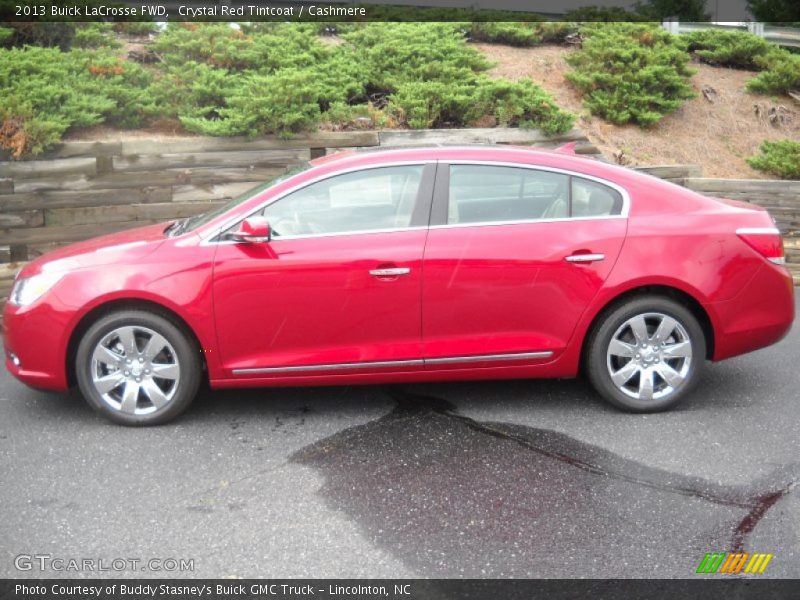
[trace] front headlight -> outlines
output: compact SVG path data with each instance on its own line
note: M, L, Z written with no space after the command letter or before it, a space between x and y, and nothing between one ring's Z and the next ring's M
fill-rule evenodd
M64 273L49 272L44 272L33 276L24 278L20 278L16 280L9 297L9 302L17 306L23 307L32 303L41 297L49 290L63 277Z

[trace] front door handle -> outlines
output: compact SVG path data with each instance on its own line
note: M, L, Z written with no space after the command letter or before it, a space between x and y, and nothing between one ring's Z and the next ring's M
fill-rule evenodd
M369 275L376 277L396 277L410 274L410 268L406 267L395 267L393 268L383 268L373 269L369 271Z
M586 253L584 254L575 254L565 257L565 260L572 263L585 263L592 262L601 261L605 259L605 255L600 253Z

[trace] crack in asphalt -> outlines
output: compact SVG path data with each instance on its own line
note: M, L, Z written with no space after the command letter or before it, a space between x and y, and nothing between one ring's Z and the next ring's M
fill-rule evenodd
M671 485L640 477L634 477L622 472L612 470L568 454L541 447L523 436L501 429L502 425L493 426L456 413L456 406L442 398L420 394L401 389L387 388L385 392L397 405L396 412L418 412L427 410L455 420L477 432L516 444L544 456L564 463L594 475L618 479L632 484L670 493L697 498L719 505L748 509L747 513L734 530L730 545L730 552L742 552L746 538L779 500L791 492L798 483L797 479L792 480L782 488L766 492L746 500L741 500L733 497L740 490L730 487L729 497L724 496L726 488L720 487L718 492L714 493L687 485Z
M759 497L749 513L743 518L735 529L731 544L731 552L743 552L745 539L755 528L766 514L768 510L774 506L780 499L786 495L797 485L797 481L793 481L785 487L777 491L767 493Z

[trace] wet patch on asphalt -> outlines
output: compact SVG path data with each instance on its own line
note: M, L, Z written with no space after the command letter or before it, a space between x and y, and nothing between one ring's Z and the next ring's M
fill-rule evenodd
M454 406L441 398L412 393L396 386L384 390L397 404L393 411L380 419L344 430L294 453L291 461L317 469L326 479L320 492L328 504L358 522L371 542L392 552L422 576L501 577L604 577L691 576L706 551L741 550L762 516L793 487L798 473L780 469L764 480L745 486L723 486L701 479L653 468L554 431L502 423L482 422L458 414Z

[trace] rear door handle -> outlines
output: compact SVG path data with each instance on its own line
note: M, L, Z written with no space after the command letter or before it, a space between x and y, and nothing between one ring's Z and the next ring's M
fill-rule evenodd
M569 262L574 263L592 262L601 261L605 259L605 255L600 253L588 253L586 254L575 254L565 257L565 260Z
M396 277L410 274L410 268L406 267L396 267L394 268L383 268L373 269L369 271L369 275L376 277Z

